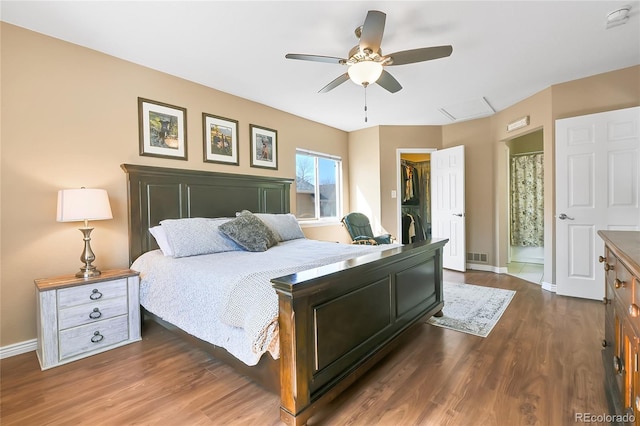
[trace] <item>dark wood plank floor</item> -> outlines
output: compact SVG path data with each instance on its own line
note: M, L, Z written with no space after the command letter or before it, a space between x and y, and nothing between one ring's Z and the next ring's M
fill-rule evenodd
M446 280L517 290L516 295L498 324L486 339L424 324L413 328L402 345L309 422L313 425L555 425L575 424L575 413L605 414L607 410L601 354L604 314L601 302L562 297L544 291L538 286L510 276L481 272L457 273L445 270ZM191 347L157 325L150 324L145 327L142 341L47 371L41 371L34 352L1 360L0 424L5 425L67 425L71 424L112 425L133 424L156 425L280 425L278 397L264 390L201 351Z

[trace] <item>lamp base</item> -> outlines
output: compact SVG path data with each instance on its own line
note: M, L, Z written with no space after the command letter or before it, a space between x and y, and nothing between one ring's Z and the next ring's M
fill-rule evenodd
M95 260L95 256L91 248L90 243L90 235L93 228L89 228L85 223L85 228L80 228L80 230L83 234L84 238L83 239L85 244L83 252L80 259L84 264L84 266L80 268L80 270L75 276L79 278L89 278L98 276L102 273L94 267L91 263Z
M81 268L79 272L75 274L76 277L81 278L88 278L95 277L101 275L101 271L97 270L95 267L91 266L91 268L87 269L83 267L84 268Z

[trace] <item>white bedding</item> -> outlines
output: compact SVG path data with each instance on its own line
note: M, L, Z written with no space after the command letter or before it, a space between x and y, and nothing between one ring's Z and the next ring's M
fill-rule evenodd
M267 349L276 359L279 354L277 334L277 295L271 287L270 279L301 270L308 269L369 253L390 249L396 245L367 246L342 244L305 239L284 241L264 252L234 251L189 257L177 258L164 256L160 250L145 253L134 262L131 268L141 273L140 302L147 310L187 332L214 345L222 347L247 365L255 365ZM241 293L241 299L230 299L243 285L247 287L256 300L246 300L247 293ZM238 312L239 300L245 308Z

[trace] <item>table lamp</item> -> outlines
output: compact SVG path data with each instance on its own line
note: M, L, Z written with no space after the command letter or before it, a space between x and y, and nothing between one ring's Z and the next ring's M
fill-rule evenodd
M58 191L57 210L57 222L63 222L84 221L84 227L80 229L84 237L84 250L80 258L84 265L76 275L76 277L85 278L98 276L102 273L91 263L96 259L90 245L90 235L93 228L88 227L88 220L99 220L112 219L112 214L109 202L107 191L103 189L90 189L85 187L78 189L67 189Z

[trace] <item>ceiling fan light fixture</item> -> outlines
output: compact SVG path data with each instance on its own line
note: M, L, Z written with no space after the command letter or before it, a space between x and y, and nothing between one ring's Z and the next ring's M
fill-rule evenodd
M351 80L356 84L366 86L376 82L380 77L384 68L380 63L370 60L353 63L348 69L348 74Z

